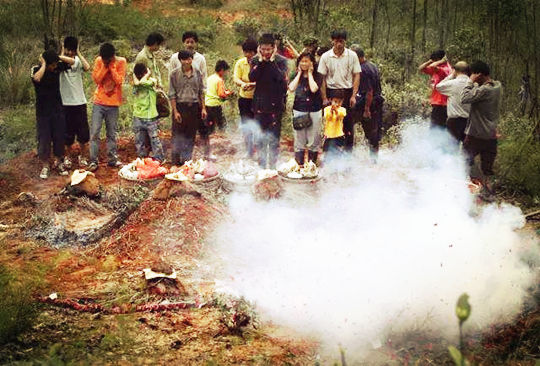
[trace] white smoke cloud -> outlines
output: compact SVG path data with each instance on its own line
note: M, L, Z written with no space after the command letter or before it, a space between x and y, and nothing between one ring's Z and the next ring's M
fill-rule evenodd
M222 263L215 275L219 289L244 297L254 302L263 317L317 337L334 349L339 342L352 350L384 340L384 330L410 326L430 319L430 325L452 333L457 330L454 305L461 292L468 292L473 311L467 327L482 327L496 320L507 319L519 311L528 288L537 278L537 265L528 265L521 259L537 252L538 242L532 239L526 240L516 231L525 221L520 209L507 204L486 206L479 210L466 184L467 174L463 157L456 152L446 135L430 130L424 125L412 125L403 131L401 145L395 151L381 150L378 165L371 165L364 150L347 163L349 168L341 174L327 175L315 194L306 193L307 187L297 187L283 199L267 202L256 202L248 193L230 196L231 218L216 228L213 261Z

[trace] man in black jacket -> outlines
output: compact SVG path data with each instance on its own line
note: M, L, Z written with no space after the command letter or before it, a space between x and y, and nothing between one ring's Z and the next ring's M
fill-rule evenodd
M271 169L275 169L279 153L279 144L281 129L281 120L283 112L285 108L285 100L287 89L287 60L278 54L277 51L274 38L272 34L263 34L259 42L259 46L257 54L251 61L251 70L249 75L250 81L256 82L252 108L253 108L254 116L260 127L261 131L257 140L258 160L261 168L267 168L267 163Z

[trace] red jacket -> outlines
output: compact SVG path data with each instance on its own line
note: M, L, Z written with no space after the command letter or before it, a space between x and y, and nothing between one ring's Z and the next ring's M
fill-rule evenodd
M433 105L447 106L447 96L443 95L436 90L436 85L450 74L452 73L452 69L449 63L447 62L435 67L431 67L429 66L423 69L422 72L431 76L431 82L432 92L430 98L430 104Z

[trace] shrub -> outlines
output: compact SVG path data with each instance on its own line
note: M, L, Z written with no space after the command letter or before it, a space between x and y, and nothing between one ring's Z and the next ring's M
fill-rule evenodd
M502 118L499 128L502 137L500 140L497 159L498 175L504 184L512 190L519 191L523 191L533 196L540 197L540 171L538 168L540 165L540 141L535 136L535 131L539 122L532 119L516 117L510 114Z
M36 138L35 125L35 114L33 106L19 106L21 107L12 108L4 111L2 119L0 121L0 163L4 162L34 147Z
M4 266L0 264L0 345L16 339L18 335L31 327L38 314L36 305L31 296L32 287L22 281Z
M11 106L30 102L33 94L30 76L31 67L38 64L38 59L39 55L42 51L39 41L31 41L24 39L15 41L8 40L3 45L5 51L0 58L0 104L6 106Z
M238 43L240 43L244 40L248 38L252 38L257 39L259 35L259 31L263 28L260 22L257 18L249 17L238 20L233 23L233 27L238 36Z

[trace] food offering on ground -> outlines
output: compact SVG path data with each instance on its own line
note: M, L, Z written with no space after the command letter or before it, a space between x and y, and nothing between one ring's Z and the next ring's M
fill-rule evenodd
M119 170L118 175L122 178L127 180L136 181L140 181L153 180L161 178L168 173L168 169L162 166L160 162L151 158L137 158L136 160L124 166Z
M164 176L167 179L177 181L185 181L202 182L212 180L218 177L219 173L217 169L213 163L202 159L194 161L190 160L186 162L180 167L175 166L170 169L170 173Z
M254 162L244 160L240 160L236 162L233 162L227 172L223 174L223 178L227 181L236 185L246 186L252 184L256 181L257 177L258 167Z
M280 165L278 168L279 175L284 178L295 179L313 180L319 177L319 171L316 165L313 161L310 161L302 167L293 158L288 161Z
M269 179L271 179L278 176L278 171L271 169L262 169L257 172L257 181L261 181Z

